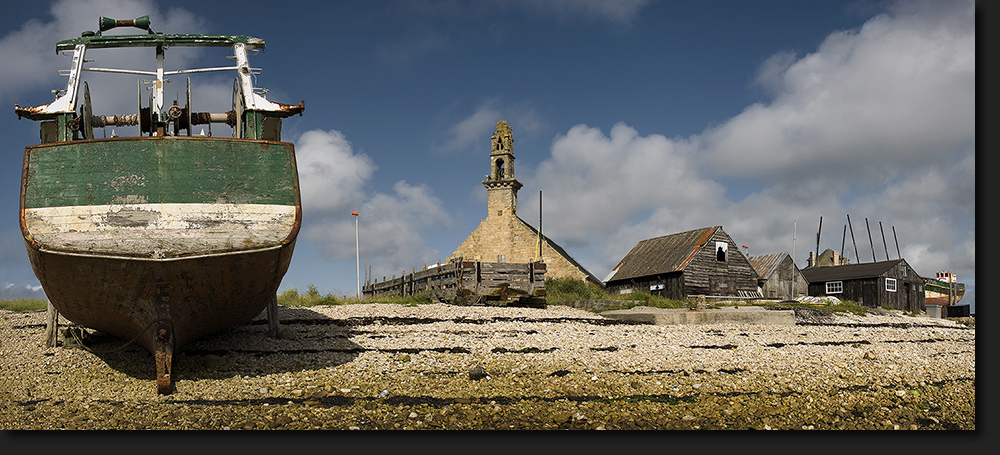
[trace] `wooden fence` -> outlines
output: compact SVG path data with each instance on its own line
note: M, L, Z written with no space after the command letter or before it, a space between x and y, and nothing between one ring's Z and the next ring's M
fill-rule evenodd
M372 283L366 283L362 290L365 297L395 296L408 296L426 292L436 301L459 304L474 304L508 306L545 306L544 276L546 269L545 262L515 263L464 261L460 258L444 264L433 265L403 276Z

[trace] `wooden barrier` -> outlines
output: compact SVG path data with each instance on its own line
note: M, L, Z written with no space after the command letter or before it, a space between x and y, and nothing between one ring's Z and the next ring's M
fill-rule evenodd
M447 303L464 304L544 306L544 277L546 266L544 262L521 263L512 263L465 261L460 258L445 264L433 265L412 273L379 282L364 284L363 293L366 297L395 296L407 296L427 292L434 300Z

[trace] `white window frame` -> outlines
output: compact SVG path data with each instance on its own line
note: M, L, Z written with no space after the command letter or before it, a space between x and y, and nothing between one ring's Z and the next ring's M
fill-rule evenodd
M717 262L727 262L728 258L728 242L724 242L716 241L715 244L715 253ZM718 251L721 249L723 257L720 261L718 258Z
M826 294L838 294L843 292L843 281L830 281L825 283Z
M892 278L886 278L885 281L885 290L889 292L896 292L897 290L897 286L896 279Z

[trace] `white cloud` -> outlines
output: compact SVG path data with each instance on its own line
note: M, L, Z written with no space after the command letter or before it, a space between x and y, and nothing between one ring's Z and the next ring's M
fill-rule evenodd
M489 147L489 139L495 130L498 121L504 120L513 125L517 125L517 138L530 137L544 128L546 123L537 112L532 103L525 101L509 103L504 103L500 97L492 97L481 102L471 114L447 128L440 144L434 147L437 152L444 153L450 153L474 150L478 153L485 147Z
M69 68L70 58L55 53L55 42L78 37L84 30L97 31L100 15L117 19L132 19L149 14L152 30L173 33L204 33L205 20L191 12L181 8L169 8L163 12L152 0L58 0L49 7L51 17L44 19L32 19L0 39L0 59L5 62L18 62L0 67L0 100L12 100L24 106L43 104L52 101L52 97L40 89L65 88L65 78L58 75L58 71ZM87 54L88 59L101 57L94 66L133 68L132 64L137 55L155 68L155 59L148 50L133 49L114 51L94 51ZM136 95L134 89L127 91L122 103L134 109ZM129 27L108 30L105 34L144 33L138 29ZM197 52L182 53L174 62L181 64ZM12 99L38 91L34 99ZM128 75L134 87L136 77ZM119 103L109 102L113 105L117 107Z
M909 172L916 167L944 165L955 160L954 150L975 137L975 31L973 2L903 2L890 14L876 16L859 29L831 33L816 51L794 61L788 54L776 54L759 69L757 83L779 93L770 104L756 104L718 127L707 131L700 137L703 159L716 175L765 181L777 178L803 180L826 176L837 179L852 178L876 183Z
M25 299L39 299L43 300L47 298L40 285L20 285L7 282L0 290L0 299L10 300Z
M349 215L352 210L351 206L363 198L363 186L372 176L377 168L368 156L354 153L350 143L340 131L332 130L328 131L312 130L302 134L296 142L296 158L300 181L300 187L303 209L319 213L328 214L345 210Z
M724 213L723 186L696 174L686 151L691 145L685 140L671 140L659 135L642 136L633 128L619 122L607 136L597 128L578 125L553 140L552 156L523 178L526 188L539 188L542 192L542 227L545 234L570 251L572 255L599 276L609 270L638 240L721 223ZM537 198L520 196L519 212L522 218L534 222L538 207Z
M373 273L392 273L439 256L438 252L428 247L420 232L428 227L449 226L451 221L441 202L427 186L410 184L404 181L395 182L391 193L369 192L365 188L374 175L376 167L367 155L355 153L343 134L335 130L323 131L313 130L302 134L296 142L296 150L303 210L303 224L298 249L307 244L315 245L330 259L345 259L355 257L358 244L367 262L378 264L379 270L373 269ZM359 211L357 239L353 211Z

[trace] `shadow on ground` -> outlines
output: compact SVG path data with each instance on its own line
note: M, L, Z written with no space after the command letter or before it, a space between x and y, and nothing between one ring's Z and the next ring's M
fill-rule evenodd
M218 379L237 376L255 376L322 368L349 363L363 350L349 339L355 321L334 319L307 308L294 308L278 306L279 335L275 338L270 337L268 322L263 313L250 321L197 339L178 349L173 356L173 375L175 380ZM85 329L80 341L111 368L136 379L156 381L154 356L143 348L114 336ZM77 339L72 337L66 337L65 347L73 347Z

